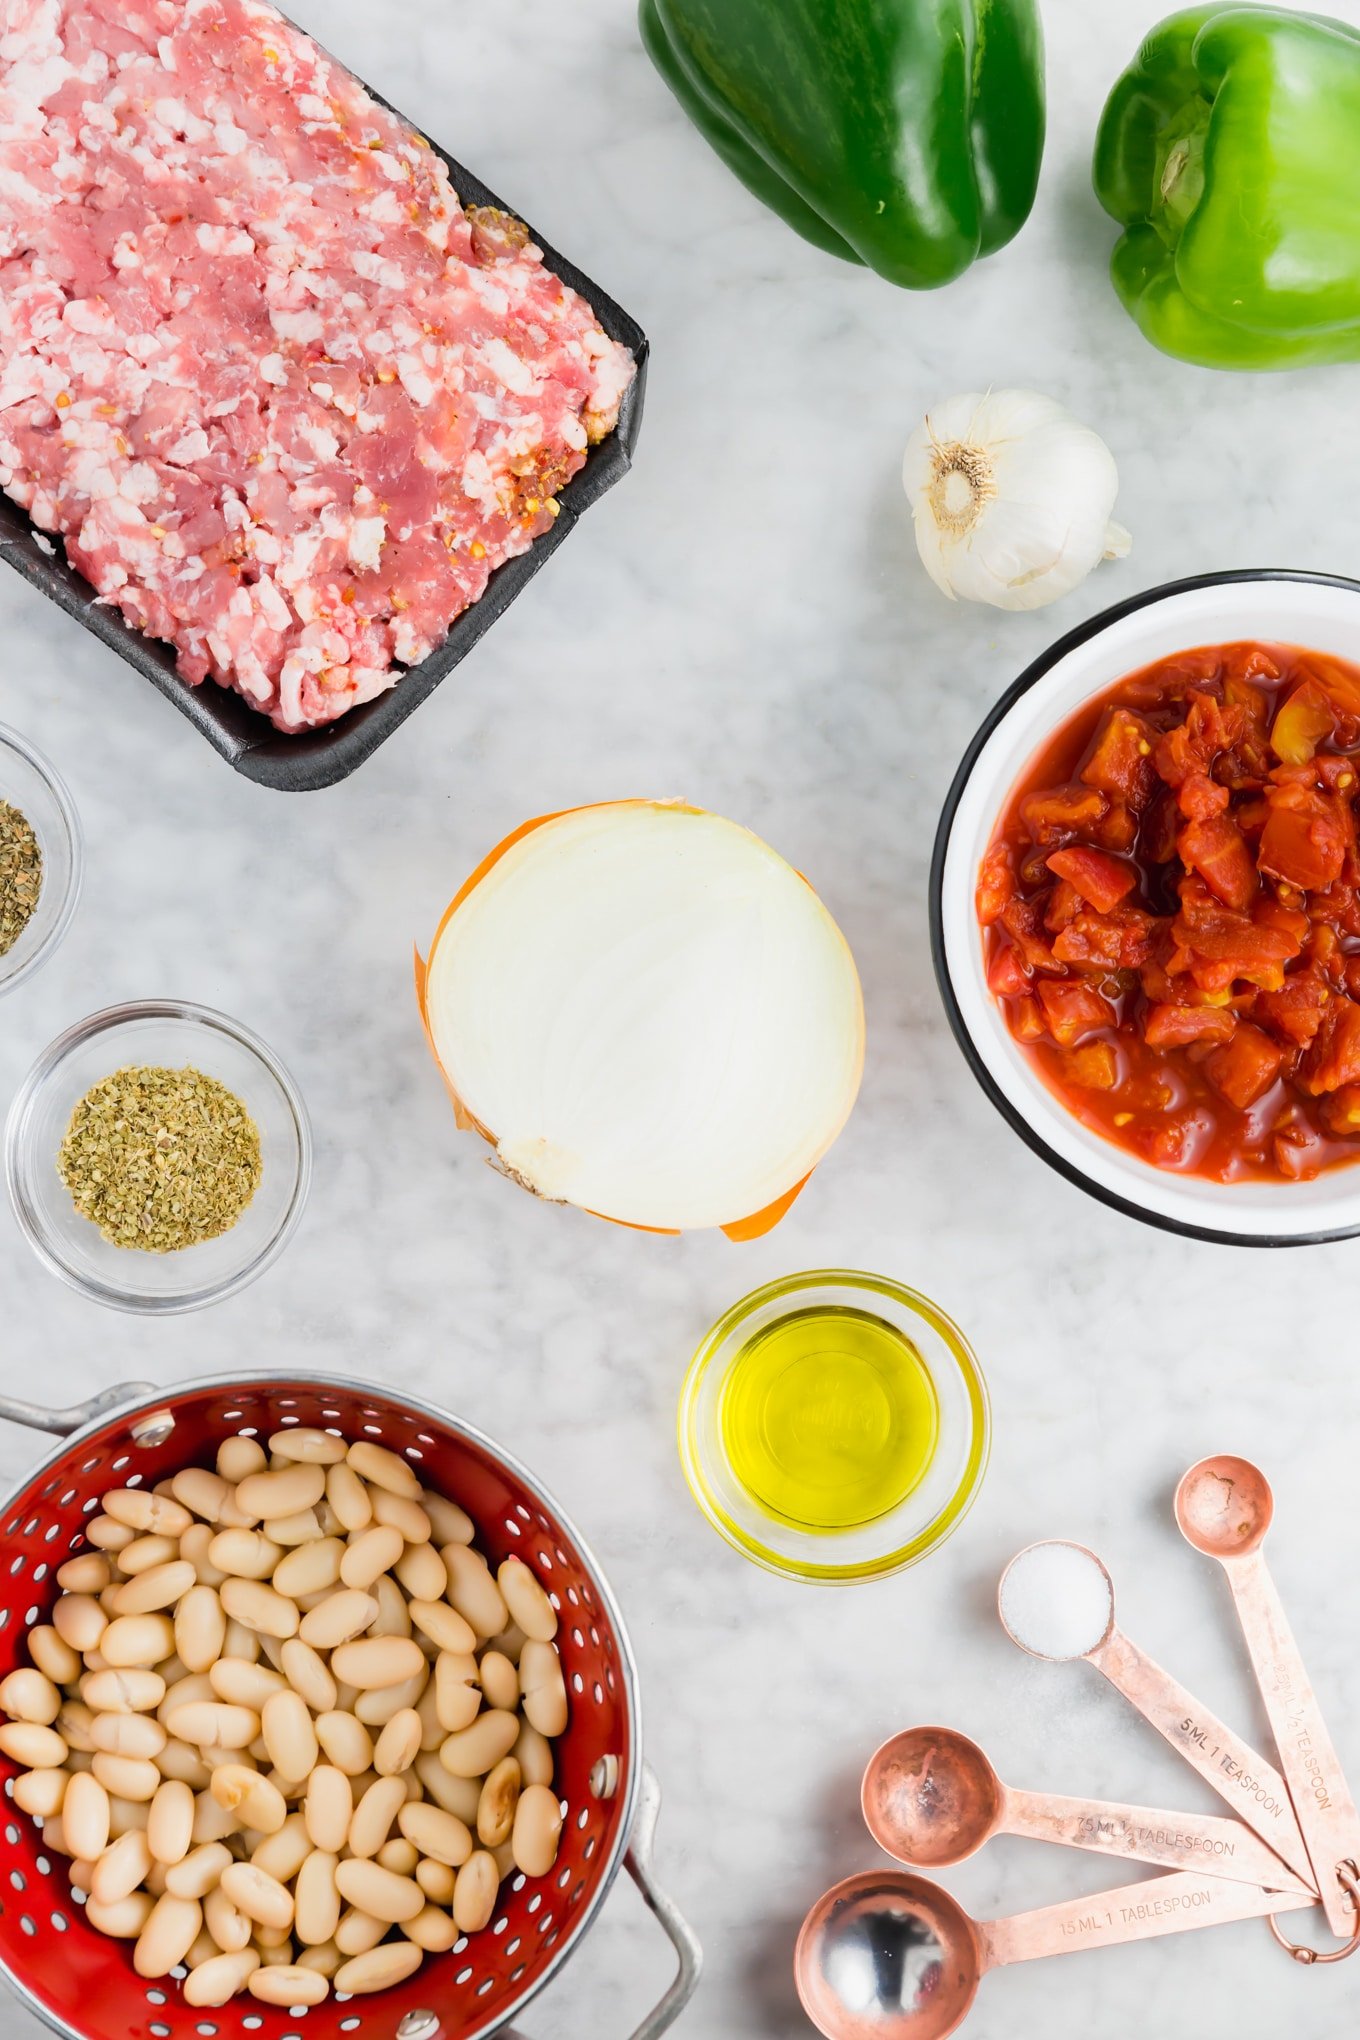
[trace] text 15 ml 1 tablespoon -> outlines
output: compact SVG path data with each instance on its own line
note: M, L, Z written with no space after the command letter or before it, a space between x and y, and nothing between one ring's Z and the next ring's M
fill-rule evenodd
M1016 1791L1002 1782L981 1748L957 1730L921 1726L902 1732L885 1743L868 1763L862 1787L862 1806L869 1831L888 1854L919 1869L936 1869L962 1862L994 1835L1005 1833L1180 1870L1207 1872L1239 1883L1314 1895L1253 1831L1236 1819L1170 1812L1051 1794Z
M1314 1889L1310 1861L1283 1777L1136 1646L1116 1626L1113 1582L1103 1562L1086 1548L1060 1539L1030 1545L1012 1560L1001 1580L998 1599L1002 1623L1014 1642L1031 1655L1061 1663L1083 1658L1101 1672L1310 1889Z
M1360 1820L1261 1548L1274 1514L1273 1494L1264 1475L1247 1460L1221 1455L1201 1461L1184 1476L1176 1493L1175 1514L1182 1533L1195 1549L1218 1560L1226 1573L1252 1665L1270 1720L1330 1928L1342 1940L1352 1939L1358 1924L1353 1898L1337 1874L1341 1865L1360 1873Z
M1317 1905L1316 1899L1302 1894L1270 1892L1210 1876L1175 1873L996 1921L977 1922L942 1888L907 1872L862 1873L834 1887L810 1911L800 1933L795 1958L795 1977L803 2009L827 2040L944 2040L961 2025L974 2001L981 1978L991 1969L1031 1959L1098 1948Z

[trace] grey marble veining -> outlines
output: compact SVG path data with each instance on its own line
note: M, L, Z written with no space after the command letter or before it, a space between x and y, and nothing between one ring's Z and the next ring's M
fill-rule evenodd
M310 1211L285 1260L243 1297L199 1317L153 1325L86 1306L42 1270L0 1210L0 1349L5 1377L71 1402L121 1377L181 1378L245 1365L316 1365L409 1385L500 1435L554 1487L594 1544L629 1612L643 1667L649 1751L666 1787L659 1866L707 1942L709 1978L682 2031L698 2040L790 2040L802 2031L788 1960L803 1909L831 1878L879 1860L857 1817L857 1773L882 1736L913 1719L956 1723L978 1737L1014 1783L1212 1809L1197 1781L1092 1673L1024 1661L1002 1637L990 1602L1003 1561L1032 1536L1074 1535L1108 1556L1127 1630L1247 1734L1264 1734L1221 1580L1174 1532L1169 1501L1179 1472L1212 1448L1258 1455L1278 1485L1273 1561L1341 1749L1360 1772L1360 1650L1354 1614L1357 1247L1252 1256L1156 1235L1090 1202L1029 1155L979 1094L947 1032L928 967L924 884L936 814L959 754L989 701L1055 634L1118 597L1192 570L1263 563L1355 570L1356 369L1234 379L1179 366L1150 351L1116 303L1104 273L1112 232L1089 194L1087 159L1101 97L1157 12L1152 0L1048 0L1052 139L1036 214L1017 243L942 294L913 298L815 253L749 201L687 126L640 54L628 0L294 2L293 13L527 214L643 320L655 343L652 391L636 474L599 507L475 655L355 779L328 794L287 800L237 780L156 694L10 575L0 576L0 712L53 754L73 786L88 836L87 895L60 957L0 1009L0 1106L51 1035L100 1004L177 993L224 1007L264 1033L296 1071L314 1116L319 1160ZM483 851L529 814L632 792L685 795L753 825L814 879L851 938L865 980L871 1044L863 1098L844 1138L786 1224L759 1245L633 1236L518 1195L455 1130L413 1011L410 951ZM991 1479L963 1532L919 1572L870 1590L816 1593L773 1582L726 1551L691 1506L673 1450L673 1408L686 1359L711 1320L749 1286L793 1268L838 1263L884 1270L930 1290L974 1339L996 1398ZM1134 550L1055 610L1023 618L948 606L918 568L897 475L904 438L929 400L958 388L1015 382L1061 395L1115 447ZM980 2040L1338 2037L1354 2027L1359 1969L1301 1974L1258 1924L989 1978L970 2030ZM667 1952L638 1901L624 1888L529 2030L546 2036L623 2036L660 1991ZM1001 1841L949 1880L973 1910L1014 1909L1114 1881L1099 1859ZM17 1477L36 1447L6 1430L0 1474ZM6 2011L5 2032L37 2040L32 2020Z

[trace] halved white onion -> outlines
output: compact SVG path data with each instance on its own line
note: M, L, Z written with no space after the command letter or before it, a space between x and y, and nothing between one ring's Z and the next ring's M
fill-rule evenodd
M534 1193L637 1227L669 1231L720 1226L747 1237L774 1223L842 1129L858 1094L864 1055L864 1018L859 976L844 936L810 885L751 831L718 817L677 803L626 801L550 816L516 833L486 860L446 913L418 982L430 1040L462 1118L491 1141L505 1170Z

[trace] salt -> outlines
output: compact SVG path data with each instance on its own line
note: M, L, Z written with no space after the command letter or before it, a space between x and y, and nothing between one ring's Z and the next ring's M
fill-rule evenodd
M1003 1576L999 1593L1001 1619L1012 1639L1030 1654L1062 1662L1084 1656L1100 1644L1112 1624L1113 1594L1109 1577L1100 1561L1082 1547L1063 1541L1048 1541L1029 1546L1012 1561Z

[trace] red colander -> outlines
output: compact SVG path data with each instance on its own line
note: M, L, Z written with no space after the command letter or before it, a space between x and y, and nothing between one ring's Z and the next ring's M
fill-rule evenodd
M566 1810L559 1860L549 1878L530 1883L518 1875L504 1887L491 1925L389 1992L288 2012L245 1997L211 2012L186 2007L175 1978L149 1984L134 1974L130 1946L104 1938L85 1923L61 1858L45 1856L38 1824L9 1805L0 1815L0 1971L17 1996L54 2031L82 2040L335 2040L478 2040L499 2032L540 1992L580 1942L624 1863L677 1950L679 1971L669 1991L632 2038L654 2040L675 2022L697 1986L701 1957L693 1932L652 1880L650 1858L660 1790L642 1762L636 1667L620 1611L589 1550L554 1501L516 1460L463 1422L419 1400L339 1377L220 1377L161 1391L142 1383L117 1387L79 1408L59 1413L0 1397L0 1417L60 1435L63 1442L0 1503L0 1675L28 1662L24 1636L57 1599L56 1570L84 1541L84 1525L110 1487L151 1486L185 1465L211 1462L222 1439L306 1425L380 1442L413 1462L423 1482L461 1504L476 1523L478 1545L494 1567L513 1552L532 1569L559 1611L559 1643L572 1711L567 1733L556 1743L558 1789ZM5 1794L12 1797L15 1766L0 1757Z

